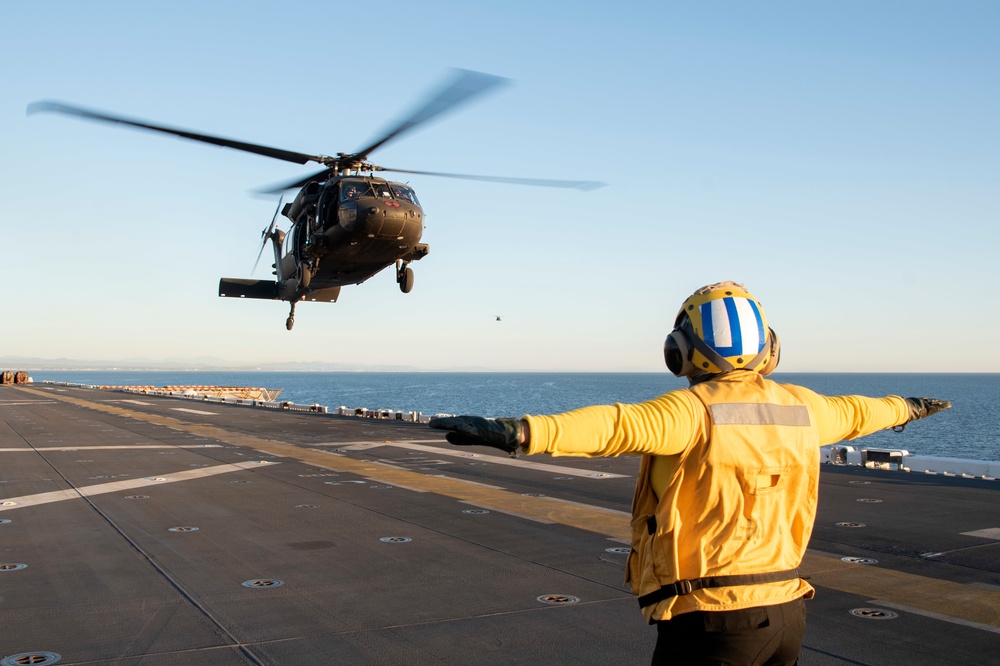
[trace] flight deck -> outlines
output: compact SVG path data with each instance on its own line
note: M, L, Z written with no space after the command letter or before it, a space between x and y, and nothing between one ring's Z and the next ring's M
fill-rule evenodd
M511 459L492 449L450 446L438 432L418 423L253 407L54 384L0 386L0 666L51 664L189 665L194 664L649 664L656 636L623 582L637 457L594 459L536 456ZM818 593L807 605L809 617L801 665L923 665L1000 663L1000 481L824 465L817 523L802 570Z

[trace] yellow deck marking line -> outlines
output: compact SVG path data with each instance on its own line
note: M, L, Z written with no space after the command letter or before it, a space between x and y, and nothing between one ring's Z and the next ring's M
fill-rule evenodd
M503 489L442 475L431 476L386 464L356 460L334 453L279 444L257 449L307 460L311 464L353 474L386 484L420 490L446 496L485 508L529 517L533 519L558 523L597 533L626 538L630 533L628 513L594 506L583 506L555 498L519 495ZM371 472L373 464L378 467Z
M1000 633L1000 628L986 624L961 619L935 612L927 611L914 607L878 599L874 599L869 602L878 606L882 606L920 615L931 618L993 633Z
M809 551L800 567L800 572L811 584L880 600L886 604L891 603L974 623L1000 628L1000 590L991 590L874 566L845 562L838 557L827 554Z
M491 464L507 465L525 469L532 469L556 474L599 479L608 478L625 478L625 475L610 473L601 473L570 467L538 462L517 458L481 455L474 455L460 449L443 449L439 447L429 446L406 441L388 441L373 443L361 443L347 446L330 444L344 450L365 450L387 446L476 461L487 462ZM435 440L420 440L423 441L446 442L444 438Z
M117 492L130 491L141 488L202 478L260 467L281 464L268 461L244 462L246 463L227 464L193 470L185 470L167 474L162 476L125 480L16 497L0 499L0 512L14 510L62 501Z
M359 461L327 451L307 449L277 441L229 432L219 427L186 423L177 419L134 411L60 395L56 399L84 407L170 427L237 446L244 446L274 455L293 458L315 466L356 475L392 485L413 487L485 508L538 520L554 522L599 534L628 543L630 539L630 515L625 512L578 504L547 497L530 497L445 476L431 476L376 462ZM845 562L836 556L815 551L808 551L799 570L812 584L966 621L1000 628L1000 590L992 590L883 568ZM20 387L23 392L51 395Z

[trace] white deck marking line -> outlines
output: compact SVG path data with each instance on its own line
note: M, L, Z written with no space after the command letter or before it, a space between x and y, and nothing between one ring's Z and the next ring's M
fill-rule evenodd
M506 488L474 481L467 480L449 476L444 474L423 474L404 468L384 463L379 463L387 467L391 467L394 470L423 477L447 479L448 481L461 483L465 485L472 486L501 491L506 491ZM364 474L365 478L373 482L400 487L404 487L402 485L389 480L372 475ZM413 488L407 488L409 491Z
M222 445L108 445L86 446L77 446L69 444L67 445L52 447L42 447L0 448L0 453L7 452L58 451L65 451L115 450L120 449L124 450L161 449L173 449L177 448L186 449L217 448L222 448Z
M963 535L996 540L1000 540L1000 528L988 528L979 530L960 533Z
M627 475L599 472L526 460L522 458L515 458L481 455L471 455L469 451L458 449L450 449L407 442L397 441L389 441L378 443L365 442L353 444L349 443L339 443L321 444L317 446L333 446L346 450L364 450L384 446L388 446L429 453L466 459L474 461L531 469L555 474L598 479L617 478L626 478ZM426 441L447 442L443 440L421 440Z
M13 406L24 405L47 404L53 404L57 401L49 400L34 400L32 401L0 401L0 406Z
M56 502L116 492L128 491L146 487L196 479L271 465L281 464L268 461L251 461L243 463L227 464L193 470L183 470L160 476L118 481L25 496L4 498L0 499L0 511L7 511ZM9 506L2 506L6 503L17 503Z
M109 400L104 402L115 402L135 404L140 405L147 406L151 406L153 403L146 402L137 400L123 399L121 400Z
M888 601L875 599L867 601L870 603L911 613L934 619L989 632L1000 634L1000 627L962 619L947 615Z
M177 411L196 414L201 415L210 415L214 416L219 414L215 412L204 411L185 408L171 408L172 411Z

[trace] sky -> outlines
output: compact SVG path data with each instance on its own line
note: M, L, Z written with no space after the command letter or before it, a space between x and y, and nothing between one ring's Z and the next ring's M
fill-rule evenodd
M1000 372L1000 299L997 295L1000 197L1000 4L990 0L632 2L501 0L356 3L174 0L168 3L54 1L0 4L0 178L4 256L0 357L216 362L240 366L264 363L339 363L435 370L662 372L662 343L683 300L701 285L724 280L742 282L761 301L782 342L781 370L801 372ZM406 175L423 204L429 256L414 264L414 291L402 295L390 269L343 291L337 304L300 303L293 331L286 331L287 302L218 298L219 277L269 277L268 261L250 272L278 200L252 191L317 169L172 137L53 114L25 114L28 103L55 100L200 132L312 154L351 152L366 145L438 86L454 67L507 77L510 83L375 151L372 162L405 169L521 177L604 181L608 186L589 192Z

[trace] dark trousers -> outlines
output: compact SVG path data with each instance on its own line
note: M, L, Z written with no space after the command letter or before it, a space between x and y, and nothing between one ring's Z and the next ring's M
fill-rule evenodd
M804 600L800 599L783 604L728 611L699 611L681 614L667 621L656 621L658 635L652 661L653 666L672 664L698 666L793 666L797 661L805 629L806 613Z

